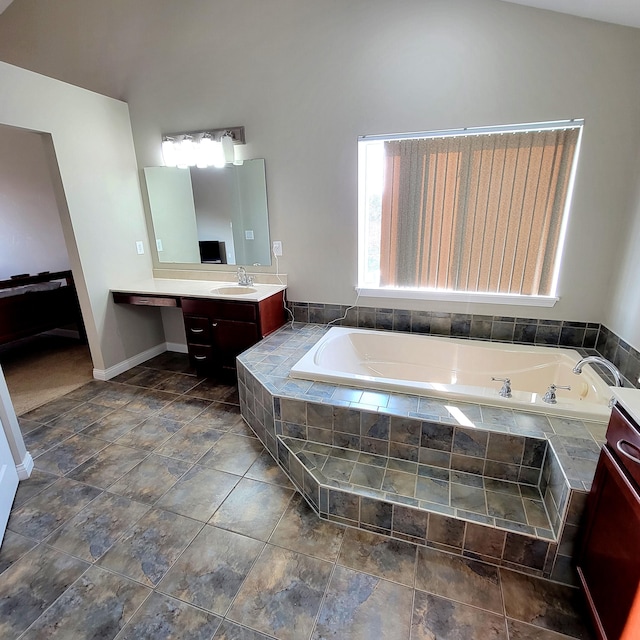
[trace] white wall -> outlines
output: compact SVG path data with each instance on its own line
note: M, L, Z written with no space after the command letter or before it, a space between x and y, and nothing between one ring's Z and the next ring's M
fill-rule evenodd
M94 367L103 371L144 350L164 342L160 316L117 307L111 300L109 289L119 283L151 276L151 263L148 251L143 255L136 255L135 241L147 237L127 104L3 63L0 63L0 85L2 92L0 103L0 124L48 133L46 149L51 167L57 168L59 181L53 181L58 207L85 321Z
M364 304L601 322L608 303L613 264L618 260L618 234L628 220L630 190L635 179L631 164L640 145L640 131L636 125L640 100L640 31L502 3L479 0L444 2L355 0L339 4L278 1L269 3L270 11L250 12L255 3L238 2L231 22L243 25L242 47L232 47L231 37L213 27L206 46L197 33L178 22L167 36L173 55L182 36L189 31L201 57L190 55L186 75L173 74L174 64L155 69L149 65L144 85L131 85L128 97L140 164L156 164L161 133L205 125L245 124L250 156L266 157L272 238L284 241L281 269L290 275L289 299L341 303L353 302L357 268L356 241L357 228L356 143L359 134L410 131L584 117L586 124L559 290L560 302L552 309L376 300L359 301ZM178 101L174 93L190 96L198 77L198 101ZM202 59L224 60L224 64L206 67ZM166 100L156 100L161 82L165 87ZM233 57L223 54L233 48Z
M0 280L7 279L12 275L23 273L35 274L44 271L59 271L69 269L69 261L46 155L41 136L32 132L0 126Z
M640 239L640 148L639 150L635 183L636 187L634 204L629 217L629 224L620 227L617 238L620 261L619 269L613 272L610 282L611 297L603 321L606 326L622 337L631 345L640 351L640 265L639 261Z
M356 278L357 189L356 142L360 134L415 131L583 117L586 125L559 291L562 300L552 309L371 300L363 304L602 322L612 301L612 280L621 267L620 241L640 212L634 205L637 153L640 148L640 31L492 0L350 0L344 3L327 0L220 0L212 4L194 0L143 0L115 5L94 0L67 0L61 4L19 0L0 17L0 58L128 100L139 166L160 165L160 134L242 124L246 127L245 157L265 157L272 238L284 241L280 269L289 274L291 300L353 303Z

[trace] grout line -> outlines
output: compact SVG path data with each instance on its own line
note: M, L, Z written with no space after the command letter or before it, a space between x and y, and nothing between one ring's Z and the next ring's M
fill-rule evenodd
M48 611L52 609L55 604L93 567L93 564L89 564L85 570L79 576L60 593L58 597L53 600L38 616L16 639L24 638L28 632ZM64 553L56 549L54 550L60 553ZM43 545L45 543L39 543Z
M256 557L246 575L242 583L238 589L233 599L227 609L224 616L220 616L220 614L213 614L213 612L207 610L180 599L175 596L169 596L196 608L201 609L212 615L218 616L221 620L227 619L225 616L232 607L238 595L241 591L248 577L253 570L260 557L262 557L268 544L277 547L285 549L292 553L299 553L306 556L319 560L324 560L313 555L312 557L309 553L304 553L282 547L274 543L270 542L272 539L276 530L285 517L285 515L291 507L294 495L299 492L294 490L291 494L287 503L287 504L270 534L267 542L257 541L263 544L262 550L260 552ZM319 617L322 610L327 600L328 596L328 590L332 580L335 572L336 566L344 566L338 563L342 552L345 545L345 536L348 535L349 529L353 528L345 525L341 525L334 522L330 522L331 526L339 527L344 530L335 559L332 562L333 565L320 603L313 626L311 633L311 635L317 626ZM416 547L415 551L414 560L414 569L412 581L412 586L408 587L413 589L412 599L409 623L409 633L411 636L411 628L412 618L415 607L415 603L416 589L415 587L417 578L419 551L420 547L425 545L419 545L413 544L412 546ZM185 548L176 558L176 559L158 582L159 586L160 583L172 569L177 563L182 556L191 546L196 537L203 531L206 526L216 527L208 522L205 523L195 520L202 525L198 531ZM134 612L132 614L127 622L127 625L133 617L147 601L150 596L151 591L157 593L163 593L156 590L157 586L155 587L149 587L149 585L144 585L144 583L140 583L136 580L124 575L121 576L136 583L143 585L151 590L149 594L145 599L138 609ZM503 611L503 617L505 626L507 625L506 616L506 607L504 601L504 589L502 583L502 573L500 568L496 568L498 572L498 578L500 586L501 599ZM143 451L147 453L147 456L130 470L121 476L108 487L110 487L117 482L123 477L125 476L145 460L149 458L149 456L154 455L160 456L162 454L158 454L154 451L143 450L133 447L134 448L139 451ZM176 485L184 476L187 473L192 469L193 469L197 462L192 462L188 461L190 466L167 491L164 495L173 489ZM85 509L93 502L106 493L113 495L120 495L111 492L107 489L103 489L99 487L96 487L101 490L101 493L89 503L82 508ZM162 496L155 501L157 502L151 505L142 502L148 509L146 513L152 509L165 509L162 507L156 507L155 504L160 500ZM370 532L365 532L380 538L382 539L400 541L397 539L389 536L385 536L381 534L374 534ZM138 521L135 522L121 534L110 548L110 549L132 528ZM256 463L260 456L258 456L254 461L247 469L241 477L241 478L245 478L251 469L254 464ZM188 425L191 421L195 420L197 416L196 416L186 423L180 423L183 425L180 430L179 430L168 439L170 439L177 434ZM391 582L395 584L401 584L387 578L379 576L372 576L376 578L376 579ZM271 486L277 486L283 489L287 488L281 485L273 484L267 481L261 480L255 480L261 482L262 482ZM96 456L108 446L116 443L113 441L111 441L102 449L89 458L89 460ZM233 490L233 488L218 507L214 513L218 510L227 499ZM120 576L120 574L105 567L98 567L100 568ZM188 398L194 397L192 396L187 396L185 392L182 394L178 394L178 398L182 396ZM65 526L71 519L78 514L75 514L65 522L61 527ZM503 544L502 554L504 554L504 548L506 539L506 535L505 533ZM251 537L241 533L235 532L230 532L238 535L242 535L246 537ZM281 468L278 460L276 460L277 467L284 473ZM28 502L42 492L40 492L31 497L27 502ZM448 554L454 556L457 558L462 558L458 554ZM448 552L437 549L436 551L439 553L446 553ZM240 627L245 626L229 619L229 620L235 624L239 624ZM65 473L65 476L61 476L56 479L53 484L58 481L62 477L66 477ZM95 564L99 559L92 562L92 566L100 566ZM300 498L306 502L306 497L301 493L302 498ZM465 603L460 603L466 606L474 607L475 605L469 605ZM139 500L135 500L131 498L127 498L135 502L139 502ZM118 637L122 636L122 631L118 632ZM112 412L123 407L118 407L114 408ZM348 567L346 568L356 571L361 571L358 569L352 569ZM49 538L55 532L52 532L45 540ZM42 545L46 543L44 541L37 544ZM269 455L271 455L267 448L263 449L268 452ZM66 553L57 549L55 550L61 553ZM65 590L59 597L61 597L67 591ZM209 450L215 447L215 442ZM438 595L437 597L447 599L442 596ZM487 611L479 607L475 607L484 611ZM80 559L84 562L88 562L85 559ZM74 470L70 470L70 471L66 473L71 473ZM226 433L233 433L228 431L223 432ZM142 421L146 420L147 418L146 416ZM449 482L449 492L451 485ZM231 403L221 403L224 404L233 404ZM171 512L168 508L165 510ZM530 575L525 573L524 575L528 576ZM212 401L208 400L213 403L217 401ZM244 435L242 434L233 434L236 435ZM84 428L88 428L89 424ZM466 529L465 531L465 539L466 537ZM514 571L514 569L510 569L508 570ZM47 487L41 490L44 491ZM83 510L81 509L78 513L79 513ZM401 585L406 587L408 585ZM261 634L265 632L260 631ZM183 517L189 517L187 516L180 516ZM215 426L211 428L215 429ZM367 573L366 571L361 573ZM372 573L367 575L373 575ZM144 513L142 517L140 518L144 517ZM190 518L192 520L196 519ZM233 403L236 407L235 403ZM285 476L287 475L285 472ZM217 527L221 529L221 527ZM57 529L53 531L57 531ZM495 612L493 612L495 616ZM200 460L201 458L197 459ZM486 499L486 493L485 496ZM464 549L464 543L463 546Z

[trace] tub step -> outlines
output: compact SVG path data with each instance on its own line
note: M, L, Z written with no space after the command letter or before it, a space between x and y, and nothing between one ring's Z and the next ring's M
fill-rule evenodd
M290 471L290 476L321 516L328 519L383 532L391 528L391 514L395 505L402 507L403 519L412 515L420 522L424 513L433 513L552 542L556 541L539 487L522 483L502 481L479 475L372 454L285 436L278 436L278 454L281 464ZM405 530L404 537L411 537Z

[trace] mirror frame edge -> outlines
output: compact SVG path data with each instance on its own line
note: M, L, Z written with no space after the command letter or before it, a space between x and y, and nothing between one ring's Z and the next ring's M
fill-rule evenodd
M145 217L147 237L149 249L152 260L152 269L156 278L156 272L163 271L185 271L209 273L228 273L236 275L238 267L242 266L255 274L285 275L279 272L273 257L271 225L271 215L268 218L271 265L233 265L227 264L223 265L190 263L168 263L160 261L156 244L156 235L153 221L144 171L145 167L139 167L139 183ZM265 165L265 193L267 205L267 211L269 211L269 204L268 189L266 181L266 162Z

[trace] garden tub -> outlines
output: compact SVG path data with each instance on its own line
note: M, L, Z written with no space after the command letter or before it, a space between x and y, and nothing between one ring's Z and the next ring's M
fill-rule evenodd
M607 423L610 413L609 403L612 393L606 382L589 366L585 366L581 375L572 372L581 355L577 351L564 348L489 342L395 332L339 327L333 327L291 369L290 377L357 387L485 404ZM551 384L572 389L556 389L556 404L544 402L543 397ZM503 384L492 378L510 378L512 397L502 397L499 392Z

